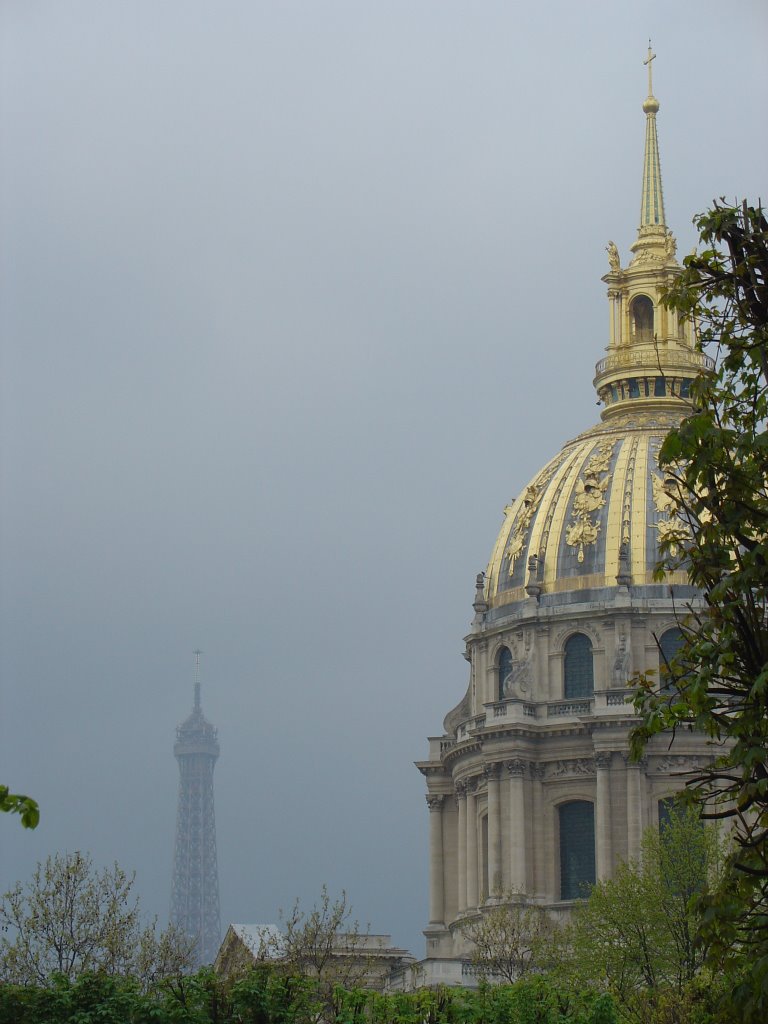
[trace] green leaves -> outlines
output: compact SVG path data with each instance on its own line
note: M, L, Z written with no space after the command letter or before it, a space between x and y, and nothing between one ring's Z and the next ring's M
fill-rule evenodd
M40 816L38 804L30 797L23 795L10 793L8 787L0 785L0 812L17 813L21 816L22 827L34 829L38 825Z
M715 828L702 826L697 808L673 804L661 829L649 828L644 835L641 860L620 863L611 879L599 881L593 888L587 901L576 909L553 961L555 979L574 988L588 986L607 991L620 1007L622 1021L691 1020L682 1013L685 1005L699 1005L702 1020L718 1021L715 992L697 989L708 948L695 940L702 913L700 900L718 887L724 868L724 853ZM669 1016L652 1014L651 1007L667 1004Z
M686 641L671 665L675 694L667 696L645 685L637 688L635 705L643 718L632 739L633 754L639 755L644 744L664 728L693 727L723 742L715 763L698 771L688 785L707 815L730 818L737 846L720 889L709 897L698 940L709 944L711 965L740 972L737 999L744 1020L768 1018L768 223L760 207L727 204L722 200L696 219L704 248L684 261L684 270L666 295L665 304L694 321L700 346L716 358L715 371L699 378L692 390L693 411L663 442L659 463L675 481L679 516L691 530L682 557L669 544L663 545L659 575L683 567L704 601L692 604L682 626Z

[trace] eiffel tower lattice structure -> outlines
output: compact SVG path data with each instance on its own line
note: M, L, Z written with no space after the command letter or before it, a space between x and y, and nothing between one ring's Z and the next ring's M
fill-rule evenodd
M199 965L212 963L218 951L221 940L213 781L214 769L219 753L217 730L203 716L200 700L200 651L196 651L196 672L193 710L186 720L177 727L174 754L179 764L180 776L174 854L170 922L196 941L196 958Z

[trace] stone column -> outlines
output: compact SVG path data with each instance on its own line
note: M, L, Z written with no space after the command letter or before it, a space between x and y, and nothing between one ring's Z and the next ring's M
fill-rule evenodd
M611 756L610 752L599 752L595 754L596 776L596 794L595 817L596 841L596 874L598 881L610 877L612 869L611 828L610 783L610 770Z
M641 846L642 834L644 829L642 791L642 781L647 765L647 758L643 758L638 762L634 763L630 761L628 755L625 754L627 795L627 841L628 857L639 861L641 857Z
M608 290L609 306L609 345L612 349L616 342L616 301L618 294L615 290Z
M465 907L473 910L478 904L478 846L476 798L475 792L476 783L473 779L467 786L466 793L466 891Z
M615 307L616 311L617 334L616 341L619 346L629 341L629 325L628 321L625 317L625 310L621 291L617 291Z
M444 920L443 842L442 827L442 814L443 796L430 794L426 798L430 814L430 924L442 924Z
M510 780L510 800L509 804L510 822L510 887L513 892L523 893L527 891L527 874L526 865L527 835L525 809L525 777L527 765L521 758L506 762Z
M467 904L467 826L466 813L467 805L466 782L457 782L455 787L458 810L457 821L457 876L458 880L457 909L460 914L466 910Z
M501 888L501 864L500 779L500 769L498 764L485 765L484 771L487 781L488 813L488 897L493 898Z

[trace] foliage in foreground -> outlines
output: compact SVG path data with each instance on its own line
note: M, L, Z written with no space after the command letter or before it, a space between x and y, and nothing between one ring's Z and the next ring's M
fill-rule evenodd
M548 956L548 950L554 940L554 925L550 917L542 907L531 903L520 893L499 891L495 894L496 904L478 915L467 920L462 930L465 937L472 945L472 963L476 974L487 981L512 983L538 970Z
M35 829L39 822L39 807L35 800L25 795L10 793L8 786L0 785L0 812L13 813L19 813L22 827Z
M170 1024L316 1024L321 1020L330 1024L554 1024L616 1024L617 1018L611 997L590 991L569 991L540 975L508 986L483 986L478 990L434 988L410 993L385 994L363 989L337 989L337 1007L332 1016L325 1015L323 998L314 979L288 975L262 963L233 983L220 980L209 970L163 983L154 993L144 993L137 981L87 973L72 981L59 976L50 987L0 985L0 1024Z
M280 969L290 976L304 976L313 979L316 996L322 1003L324 1016L332 1018L337 1011L339 992L363 985L374 965L365 944L369 933L369 926L362 930L359 924L352 916L352 908L343 889L339 897L332 899L326 885L323 884L319 901L307 912L303 909L298 898L288 913L280 911L280 927L278 932L267 934L265 953L280 961Z
M688 788L707 816L729 818L737 845L721 887L704 899L702 939L709 945L711 967L743 975L734 997L744 1021L768 1020L768 224L760 207L730 206L720 202L696 219L704 251L685 259L685 269L667 296L666 303L697 323L701 346L717 359L715 373L701 376L692 387L693 411L664 441L659 459L665 473L665 487L677 504L678 530L663 543L661 571L683 568L704 598L703 609L691 609L681 625L685 643L668 670L667 688L642 679L635 704L643 717L632 744L637 755L649 739L664 730L693 727L723 744L720 757L689 780Z
M713 1019L720 1020L715 989L705 965L707 945L698 939L701 921L699 899L719 886L726 854L715 827L703 825L696 807L675 806L661 829L649 828L644 835L641 860L619 864L612 878L600 881L592 889L588 900L576 909L571 922L552 951L551 970L565 984L588 986L609 992L614 997L622 1019L643 1024L651 1007L664 1005L677 1022L697 1020L702 1013L718 1013Z
M628 861L619 865L612 878L598 882L593 888L587 901L576 909L570 932L575 957L581 976L608 980L614 990L623 998L630 990L670 988L679 991L702 970L706 949L695 939L700 919L690 900L693 896L705 893L718 883L722 860L718 836L713 828L704 828L695 809L679 808L660 829L650 828L644 835L641 862Z
M164 981L148 993L136 979L86 973L73 980L58 975L47 987L0 985L0 1024L619 1024L631 1020L647 1024L737 1024L739 1017L723 1016L714 1008L717 990L724 982L702 977L682 987L679 993L670 989L638 990L630 1016L609 994L588 986L566 983L550 976L534 974L512 985L482 985L476 990L436 987L410 992L381 993L367 989L336 989L334 1012L329 1013L316 979L287 974L276 966L261 962L233 981L219 978L210 969Z
M133 892L134 877L127 874L116 864L99 872L94 868L90 856L77 852L51 856L37 866L31 880L25 885L18 883L0 899L0 980L25 985L46 985L54 974L71 980L86 972L137 977L148 987L161 978L180 973L192 966L193 944L172 927L159 934L155 922L145 926L141 919L138 899Z
M559 992L602 992L611 997L621 1021L636 1024L668 1020L680 1024L723 1020L718 1004L729 983L723 978L716 985L705 967L706 945L696 941L702 917L695 898L718 888L726 855L716 827L703 824L697 808L673 804L661 829L649 828L644 835L641 860L618 864L613 877L596 883L587 899L575 908L570 925L556 928L544 908L525 902L520 895L499 893L497 904L466 923L465 935L475 943L473 962L476 973L491 981L537 978L546 973Z

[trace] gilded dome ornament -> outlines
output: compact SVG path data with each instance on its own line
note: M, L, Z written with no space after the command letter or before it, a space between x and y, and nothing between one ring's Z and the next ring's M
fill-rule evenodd
M663 479L659 474L655 473L652 476L653 498L655 507L657 512L669 516L676 513L677 507L677 502L675 498L665 486Z
M566 542L569 546L578 548L578 563L584 562L584 547L596 544L600 529L600 522L591 515L606 504L605 494L610 482L609 468L614 446L612 442L604 442L598 446L598 452L591 457L587 463L582 478L576 483L572 507L573 523L566 529Z
M508 559L508 575L513 576L516 561L525 548L529 529L537 511L545 490L546 485L558 466L554 465L545 468L531 484L526 488L522 500L522 507L519 512L504 552L504 557Z
M578 547L578 560L580 564L584 561L584 547L595 544L599 535L600 523L585 518L578 520L567 529L566 534L566 540L568 544L573 547Z

